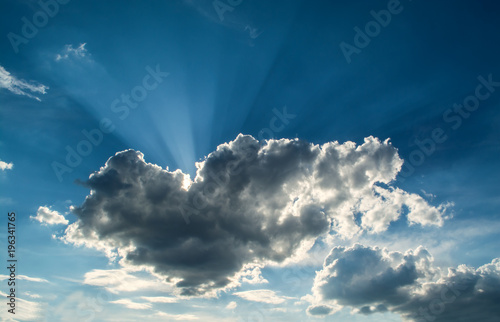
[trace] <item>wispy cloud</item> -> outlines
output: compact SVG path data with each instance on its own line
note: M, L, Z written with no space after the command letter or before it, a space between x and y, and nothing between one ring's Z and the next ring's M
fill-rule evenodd
M0 170L4 171L5 170L9 170L13 168L13 163L7 163L3 161L0 160Z
M148 309L149 309L153 306L149 303L141 303L135 302L129 299L120 299L118 300L112 301L109 303L119 304L123 305L128 308L131 309L141 310Z
M24 280L32 282L49 283L49 281L45 279L42 278L32 277L24 275L21 275L17 276L17 279L22 280ZM5 280L9 278L9 275L0 275L0 280Z
M36 299L37 298L41 298L41 296L37 294L29 292L29 291L25 292L24 291L24 295L25 295L32 298Z
M150 302L155 303L177 303L178 301L178 299L174 297L150 297L142 296L141 298Z
M4 88L15 94L19 95L23 95L34 99L38 101L42 101L38 97L31 94L32 93L36 93L45 94L47 89L49 89L49 87L39 83L32 81L27 82L27 81L21 79L21 80L12 75L4 67L0 66L0 88Z
M169 291L170 287L167 283L154 277L144 278L140 278L123 269L112 269L110 270L93 270L84 274L84 284L105 287L110 292L116 294L123 292L131 292L141 290L148 290ZM154 302L154 298L146 298L149 302ZM161 299L166 300L166 298L156 298L158 302Z
M237 307L237 303L235 301L231 301L226 307L226 309L235 309Z
M160 317L164 319L166 318L170 320L186 321L193 320L198 320L198 317L194 315L188 314L171 314L159 311L155 314L155 315Z
M56 55L55 61L65 60L73 57L74 58L80 59L84 58L88 58L90 54L89 53L87 49L85 47L86 43L81 43L78 47L74 48L71 44L65 46L61 53Z
M286 299L290 298L277 295L274 291L265 289L260 290L254 290L232 293L235 295L249 301L259 302L271 304L278 304L283 303Z

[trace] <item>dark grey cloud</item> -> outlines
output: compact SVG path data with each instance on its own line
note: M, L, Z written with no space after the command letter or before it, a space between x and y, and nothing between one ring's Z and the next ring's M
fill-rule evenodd
M400 314L407 321L496 321L500 320L500 259L495 259L491 263L475 269L462 265L455 269L450 268L447 274L443 274L432 265L432 257L427 250L421 247L414 251L410 250L405 253L393 252L375 247L366 247L358 244L352 247L334 247L325 261L323 269L317 274L313 288L314 305L309 308L308 313L312 315L325 315L314 309L319 306L325 306L333 312L344 306L353 307L358 313L367 314L390 311Z
M108 255L123 258L128 265L147 266L173 283L183 295L198 295L227 287L244 266L252 263L283 262L316 238L330 231L348 235L364 230L381 231L400 216L400 208L405 205L410 209L409 220L413 223L440 225L442 219L440 210L427 204L420 196L406 193L396 188L380 188L377 183L390 184L400 170L402 162L395 149L389 142L370 137L361 145L332 142L319 146L299 140L269 140L263 146L251 136L239 135L234 141L222 144L203 161L197 164L197 175L193 182L179 170L172 172L145 161L142 153L131 150L120 152L110 158L100 170L92 174L86 184L92 190L82 205L72 209L78 220L66 229L65 241L105 250ZM367 202L389 207L387 214L381 212L373 216L359 206ZM361 226L357 225L354 216L355 212L365 214Z
M332 308L328 307L330 306L322 305L318 305L320 306L310 306L307 310L308 313L312 315L319 316L324 316L329 314L332 312Z

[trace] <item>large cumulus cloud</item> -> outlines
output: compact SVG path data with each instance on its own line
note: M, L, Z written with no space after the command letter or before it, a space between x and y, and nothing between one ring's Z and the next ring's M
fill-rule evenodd
M400 314L407 321L498 321L500 317L500 309L498 305L500 298L500 259L495 259L491 263L475 269L462 265L457 268L450 268L447 273L443 273L438 269L433 267L433 259L427 250L422 247L402 253L398 252L390 252L384 249L356 244L352 247L334 247L325 261L323 269L317 273L313 288L313 303L308 310L309 315L326 315L334 312L345 306L351 307L360 314L369 314L390 311Z
M260 265L267 262L282 263L301 250L308 249L318 236L334 233L351 236L362 231L381 232L400 217L404 207L408 208L407 219L410 224L442 225L445 206L433 207L418 195L408 193L390 185L401 168L402 162L396 150L389 142L367 137L363 144L330 142L319 146L295 139L269 140L262 145L251 136L239 135L234 141L222 144L203 161L197 164L197 174L193 181L179 170L172 172L145 161L142 153L131 150L120 152L110 158L100 170L92 174L86 184L92 191L81 206L72 209L79 219L67 228L64 239L68 242L102 249L111 257L120 257L128 264L149 267L175 285L183 295L197 295L226 287L250 265Z

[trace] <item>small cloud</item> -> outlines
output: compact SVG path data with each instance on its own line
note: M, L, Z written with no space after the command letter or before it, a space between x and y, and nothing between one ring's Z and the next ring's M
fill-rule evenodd
M5 170L9 170L13 168L13 163L7 163L3 161L0 160L0 170L4 171Z
M38 83L33 81L27 82L28 81L18 79L14 76L10 74L10 72L6 71L4 67L0 66L0 88L4 88L17 95L23 95L29 97L38 101L42 100L28 92L46 94L46 90L50 87ZM3 164L10 165L3 162L1 160L3 168Z
M41 296L37 294L32 293L28 291L23 293L25 294L23 295L25 295L32 298L41 298Z
M435 195L431 193L427 193L425 190L421 189L421 191L425 197L426 197L430 200L432 201L432 200L437 197Z
M57 54L55 60L57 61L64 60L68 59L72 57L79 59L88 58L90 55L86 48L85 47L86 43L81 43L78 47L74 48L71 44L65 46L63 50L60 54Z
M150 302L155 303L177 303L178 301L178 299L174 297L150 297L142 296L141 298Z
M123 305L128 308L131 309L142 310L146 309L150 309L152 306L151 304L147 303L141 303L133 302L132 300L128 299L121 299L119 300L112 301L109 303L119 304Z
M50 225L65 224L66 226L69 222L65 217L55 210L51 210L50 207L42 206L41 205L38 209L37 214L36 216L31 216L29 217L38 221L43 224Z
M271 308L271 312L272 311L278 312L285 313L288 311L287 308L279 307L277 308Z
M286 299L290 298L277 295L274 291L270 290L262 289L260 290L255 290L232 293L235 295L249 301L259 302L271 304L278 304L283 303Z
M332 308L326 305L320 305L316 306L312 306L307 309L307 313L310 315L319 316L325 316L331 314L331 313L333 310Z
M245 283L254 284L261 284L270 283L264 278L263 278L260 267L253 267L249 266L251 267L241 272L241 281Z
M158 312L154 315L161 317L162 319L166 319L171 320L181 321L198 320L198 317L194 315L190 314L171 314L159 311L156 311Z
M237 303L235 301L231 301L226 307L226 309L235 309L237 307Z

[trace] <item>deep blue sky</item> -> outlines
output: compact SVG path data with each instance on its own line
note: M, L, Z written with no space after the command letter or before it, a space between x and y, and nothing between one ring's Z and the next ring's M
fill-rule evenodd
M274 131L274 138L299 138L315 144L351 141L361 144L365 137L389 138L407 164L412 152L419 150L415 140L429 140L437 127L448 137L407 177L399 176L394 185L408 192L433 194L432 205L453 201L453 218L443 228L447 233L474 223L498 223L500 200L498 195L500 144L499 86L455 129L443 117L446 111L476 92L480 76L500 82L499 4L495 1L470 1L438 2L401 0L399 13L348 63L340 47L342 41L353 45L356 25L362 29L373 19L369 11L387 9L388 1L376 1L333 3L329 1L244 1L220 19L211 1L72 1L60 6L59 12L15 53L7 34L22 35L23 17L31 18L41 9L37 1L1 1L0 5L0 65L16 79L47 86L46 94L33 93L41 102L0 87L0 160L13 164L13 169L0 172L2 211L18 212L21 274L49 279L56 275L80 281L87 271L107 268L107 259L99 253L65 244L50 236L63 234L63 226L44 226L29 218L43 205L65 214L69 205L81 205L89 189L80 184L117 152L130 148L144 152L146 161L171 170L179 169L195 178L195 161L200 161L220 144L234 140L240 132L259 138L260 130L270 127L274 109L295 115L281 131ZM447 265L467 264L477 268L498 256L498 229L442 250L450 256L442 261ZM97 128L105 116L117 127L60 182L52 169L53 162L65 163L66 145L75 148L84 137L82 131ZM148 65L170 74L123 120L109 108L113 101L142 83ZM76 48L84 43L85 55L69 54L67 58L56 60L69 45ZM70 292L62 279L52 281L63 292ZM303 297L308 289L289 295L283 287L282 295ZM77 219L72 213L65 216L71 223ZM385 235L399 234L395 227ZM362 314L351 319L364 320ZM271 269L267 278L273 283Z

